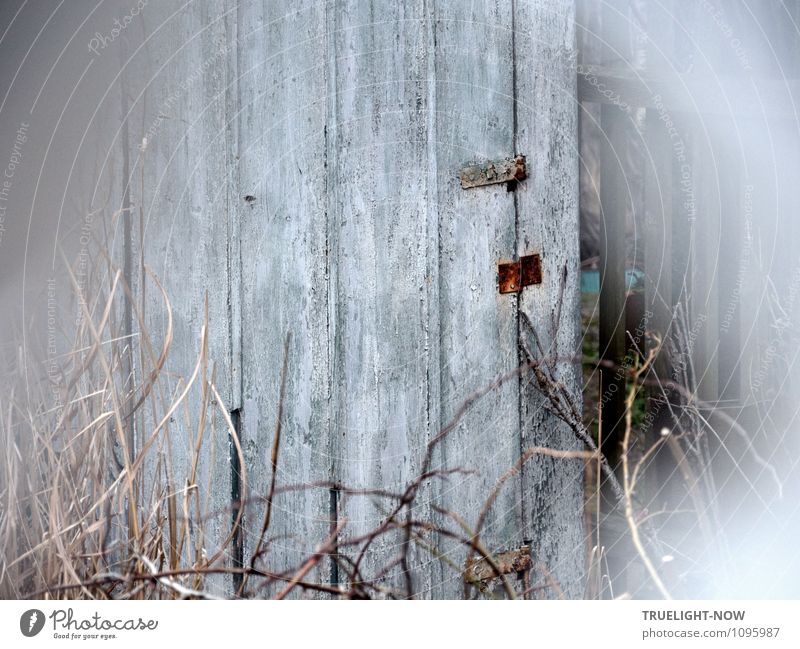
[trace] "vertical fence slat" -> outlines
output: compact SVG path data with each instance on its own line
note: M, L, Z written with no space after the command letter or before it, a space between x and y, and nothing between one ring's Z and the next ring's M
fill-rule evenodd
M705 401L714 402L718 399L719 383L718 356L719 328L719 309L718 278L720 254L720 221L722 208L720 162L718 150L714 146L713 135L707 132L701 123L695 126L695 141L692 176L695 205L694 219L690 224L692 272L690 279L691 290L690 331L697 331L692 358L698 397Z
M542 253L543 284L525 289L520 299L520 341L537 357L546 356L553 364L555 378L564 386L579 412L581 408L580 279L579 255L577 135L574 4L571 0L515 3L515 41L517 148L530 156L530 179L517 189L517 254ZM549 572L567 597L583 597L585 546L583 524L583 461L536 455L522 469L523 529L536 563L533 574L540 583ZM539 390L533 373L521 376L520 415L522 449L539 446L562 450L582 448L573 430L547 409L547 399ZM528 324L533 326L543 350L539 350ZM556 598L560 594L551 590L544 596Z
M401 494L420 469L428 439L427 382L430 359L423 334L428 324L427 285L439 278L428 276L427 147L427 57L423 2L399 3L390 1L362 2L341 0L330 5L335 17L329 37L333 40L336 56L334 113L327 150L336 149L331 168L330 217L336 234L331 247L331 260L336 266L332 399L335 419L337 478L349 488L378 488ZM343 496L339 515L348 520L347 537L361 535L378 526L396 502L360 496ZM360 567L365 578L372 579L403 554L404 533L386 533L372 545ZM405 594L406 584L401 563L383 575L381 584ZM425 577L412 588L428 593L429 583ZM408 558L415 565L416 549Z
M666 351L668 338L672 330L673 303L671 266L672 262L673 159L672 147L667 129L656 111L648 109L646 117L646 150L644 246L645 274L645 309L652 314L648 319L648 329L661 338L663 346L656 363L655 370L661 380L669 379L669 361Z
M330 479L328 328L326 185L325 180L326 61L324 6L311 2L289 8L270 3L243 3L239 4L238 42L230 55L239 57L239 112L232 116L238 124L239 170L237 190L241 223L241 287L243 379L242 427L251 501L246 510L245 553L246 562L258 547L272 475L271 452L278 414L279 387L285 336L291 332L277 479L278 488L297 487L274 497L270 524L259 565L282 573L303 562L330 533L328 488L310 486ZM326 582L330 576L330 563L322 560L306 578Z
M436 2L436 125L439 189L441 364L439 423L442 427L453 417L463 400L517 366L517 296L497 294L497 261L515 256L515 217L513 196L503 184L464 190L457 179L460 168L467 163L509 157L521 152L514 151L513 60L511 3L505 2L463 4L455 0ZM440 486L438 503L473 525L494 484L519 458L518 380L513 379L491 391L469 409L441 445L440 466L474 470L476 474L454 476ZM513 543L521 543L519 512L520 497L518 476L509 478L487 518L480 537L490 551L506 550ZM449 598L461 597L462 589L460 573L445 568L435 596ZM465 547L443 538L438 550L458 566L465 564ZM441 522L463 535L453 520Z

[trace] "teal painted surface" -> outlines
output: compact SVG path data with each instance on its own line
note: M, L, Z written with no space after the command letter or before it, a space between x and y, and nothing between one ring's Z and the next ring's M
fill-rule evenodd
M583 270L581 273L581 284L580 288L582 293L599 294L600 288L600 277L601 275L599 270ZM628 268L625 272L627 290L634 290L643 289L645 276L643 271L635 268Z

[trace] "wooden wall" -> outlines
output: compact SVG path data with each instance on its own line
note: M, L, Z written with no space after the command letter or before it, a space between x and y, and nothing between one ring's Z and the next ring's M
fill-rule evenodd
M202 3L150 2L128 39L121 100L128 115L123 149L129 179L126 246L137 298L148 304L152 331L165 329L161 299L141 276L145 264L159 277L172 301L175 335L169 369L177 378L193 371L207 294L211 351L219 393L240 423L251 499L266 494L271 477L270 449L275 429L284 339L290 335L278 484L308 486L276 497L266 566L284 571L312 552L335 524L345 524L343 539L376 526L384 514L369 497L347 495L330 484L400 491L419 472L427 443L451 419L467 396L524 362L519 342L534 346L527 315L568 390L579 400L579 366L569 359L579 351L578 296L577 146L574 11L572 0L498 0L466 4L453 0L355 0L233 3L211 0ZM419 500L419 517L437 518L436 506L456 511L471 525L494 484L530 446L577 449L575 436L546 409L528 374L509 380L476 402L437 449L433 467L463 467L476 472L428 483ZM531 544L534 561L544 565L570 597L583 594L582 462L536 457L506 483L486 522L484 540L493 552ZM422 597L459 597L461 576L433 556L438 553L463 566L465 550L439 538L432 550L416 546L411 554L415 593ZM503 184L463 191L457 173L466 163L506 157L526 154L530 176L511 193ZM210 512L230 507L233 475L228 440L220 434L200 467ZM534 252L542 255L544 281L518 295L497 293L497 262ZM365 573L374 574L395 556L400 536L384 538L367 556ZM245 513L244 556L254 550L261 525L263 502L254 502ZM170 431L177 449L192 447L192 428L177 422ZM219 516L207 552L229 531L230 516ZM335 583L331 562L321 562L310 578ZM173 483L181 485L188 467L175 465ZM402 579L397 567L384 578L390 587ZM227 580L217 585L221 593L232 592Z

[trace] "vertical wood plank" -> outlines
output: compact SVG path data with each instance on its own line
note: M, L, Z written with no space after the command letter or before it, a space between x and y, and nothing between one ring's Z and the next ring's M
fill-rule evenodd
M656 372L661 379L669 380L669 364L666 351L672 323L672 276L671 267L673 191L673 153L667 128L654 110L647 110L646 120L645 229L644 237L645 253L645 309L652 314L648 319L647 328L662 338L663 346L656 362Z
M720 255L720 225L722 205L720 167L718 152L707 126L700 122L697 127L693 160L693 177L696 200L695 220L690 226L692 264L691 287L691 328L697 331L692 357L698 398L708 402L716 402L719 395L718 349L719 343L719 306L718 279Z
M513 196L502 184L463 191L457 178L461 167L470 162L514 156L513 22L511 2L499 1L465 4L454 1L435 2L437 147L440 260L441 361L439 427L448 423L466 397L490 384L498 376L517 368L517 296L498 294L496 263L515 256L515 213ZM472 527L497 480L519 459L519 391L516 377L495 389L473 405L442 444L438 461L440 466L477 470L475 475L454 476L440 486L439 505L462 516ZM516 475L506 482L487 518L480 537L490 551L501 551L522 544L520 479ZM433 596L449 598L462 596L461 577L456 571L444 567ZM438 551L461 567L466 557L465 547L443 538ZM464 534L453 521L441 521L452 530Z
M601 282L599 300L599 339L600 355L603 365L600 370L601 387L600 420L601 452L616 471L621 463L624 428L626 383L625 356L625 302L626 220L631 196L623 164L629 118L614 105L602 105L601 110L602 142L601 149L601 211L603 222L600 241ZM601 485L601 544L606 547L609 573L615 589L625 589L625 570L628 563L628 548L622 546L622 537L625 533L624 522L609 480L604 480Z
M255 501L246 510L245 558L251 557L259 543L272 471L270 455L277 421L281 366L285 337L291 333L277 477L278 488L297 487L277 494L273 501L272 520L264 540L267 551L259 565L281 573L303 562L329 534L329 489L312 484L331 480L331 464L329 441L328 292L326 275L328 259L325 171L326 66L325 6L310 1L289 6L268 2L239 4L238 35L239 104L237 113L239 160L236 212L240 215L243 398L242 417L245 456L250 482L248 496ZM323 561L307 576L310 580L329 581L330 563Z
M624 414L625 375L621 368L625 354L625 278L627 219L632 198L625 170L627 130L633 122L618 106L604 104L601 108L602 143L601 150L601 199L603 226L600 238L600 250L601 276L599 325L600 355L607 365L601 369L602 383L602 420L603 452L614 467L620 456L620 427ZM613 13L610 9L604 13L604 18ZM622 29L618 24L614 24L615 29Z
M663 346L655 365L655 371L662 380L669 380L669 362L666 341L670 334L673 311L672 288L672 232L674 168L678 165L678 157L686 154L685 145L670 107L663 107L647 110L645 118L645 186L644 253L645 275L645 310L652 314L647 320L647 328L661 337ZM660 3L650 3L647 13L647 39L648 43L646 68L648 76L666 78L674 73L673 60L675 21L675 9L673 0Z
M328 150L331 154L330 215L333 235L331 250L336 267L332 398L336 444L337 480L351 488L379 488L400 493L419 471L428 439L428 403L427 380L430 360L425 337L429 317L428 284L438 278L428 276L427 145L427 49L423 1L400 3L381 0L366 2L341 0L330 5L334 15L330 28L336 54L334 112L329 127ZM358 496L343 496L338 515L348 520L347 537L362 534L378 526L394 503ZM360 567L365 578L374 578L403 552L403 534L390 532L372 545ZM381 578L382 585L405 594L406 582L398 566ZM412 585L413 591L428 593L427 577ZM410 560L416 564L419 550L412 548ZM430 556L419 556L419 561L431 561Z
M530 179L517 189L517 254L542 253L543 285L530 287L522 293L520 311L525 316L520 322L520 339L531 351L538 347L526 322L533 324L545 355L553 360L553 377L563 384L579 412L581 408L580 290L577 139L576 58L574 2L567 0L520 2L514 4L517 132L517 148L531 160ZM537 566L533 573L540 583L545 581L544 568L556 580L567 597L583 597L585 546L583 523L583 461L536 456L523 467L522 480L524 511L523 528ZM566 450L582 448L573 431L545 407L546 399L535 386L533 374L525 374L521 382L521 403L522 449L537 446ZM559 594L550 590L545 596L555 598Z

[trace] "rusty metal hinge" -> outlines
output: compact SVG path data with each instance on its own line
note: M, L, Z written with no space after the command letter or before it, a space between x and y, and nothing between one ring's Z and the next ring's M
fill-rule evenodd
M500 183L514 183L509 186L510 190L516 182L526 179L526 167L524 154L515 157L497 161L490 161L486 163L466 166L461 170L460 177L462 188L466 189Z
M519 261L505 262L498 263L498 286L500 294L511 293L519 293L525 286L542 283L541 259L539 253L520 257Z
M475 558L466 563L465 576L468 582L480 586L484 586L493 579L502 575L514 573L518 574L530 571L532 564L530 546L524 545L516 549L499 553L493 557L495 567L484 558Z

